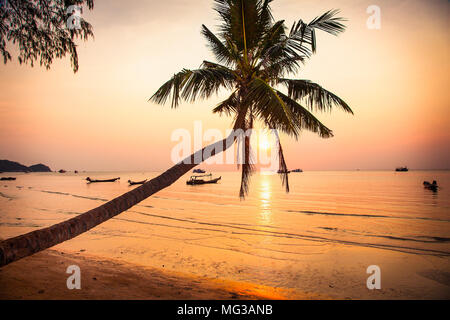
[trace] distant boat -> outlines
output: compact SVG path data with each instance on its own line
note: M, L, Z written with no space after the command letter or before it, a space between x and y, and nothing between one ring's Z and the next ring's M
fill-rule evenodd
M409 170L406 166L404 167L400 167L396 168L396 170L394 171L399 172L408 172Z
M425 188L432 191L436 192L438 189L439 188L437 184L436 180L432 180L434 181L431 183L427 181L425 181L423 182L424 188Z
M0 179L2 181L13 181L17 179L14 177L3 177L1 178Z
M135 185L139 185L143 184L147 182L147 179L142 181L136 182L129 180L128 181L128 182L130 186Z
M291 171L294 172L300 172L300 173L304 171L301 169L295 169Z
M110 182L114 182L120 179L120 177L116 178L100 180L93 180L89 177L88 177L85 179L89 182L87 183L93 183Z
M205 173L206 171L202 169L195 169L194 168L193 173Z
M76 174L78 174L78 171L76 170L73 172Z
M289 171L285 171L279 170L276 172L279 174L283 174L287 173L288 174L292 172L288 170Z
M221 181L221 176L217 178L213 179L212 178L212 174L209 174L205 175L197 175L191 176L189 180L185 183L188 185L193 185L210 184L217 183L220 179ZM209 177L209 180L201 179L204 177Z
M57 171L60 173L66 173L66 170L60 169L62 170Z

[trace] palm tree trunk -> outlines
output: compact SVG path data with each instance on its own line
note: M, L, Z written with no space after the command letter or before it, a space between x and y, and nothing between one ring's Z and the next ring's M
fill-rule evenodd
M0 267L46 249L75 237L87 231L121 213L127 210L157 192L169 186L200 163L195 163L194 159L206 159L215 155L217 150L224 151L232 145L236 138L233 133L230 136L223 140L210 145L196 152L182 162L175 165L157 177L139 187L132 190L98 207L73 218L57 224L0 242ZM204 155L204 149L212 150L208 155ZM201 155L197 154L201 151Z

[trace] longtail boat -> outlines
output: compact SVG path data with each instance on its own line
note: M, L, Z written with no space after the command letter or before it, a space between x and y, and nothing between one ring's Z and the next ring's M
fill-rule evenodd
M137 185L141 185L147 182L147 179L145 179L145 180L137 182L136 182L129 180L128 179L129 186Z
M213 179L212 178L212 174L207 174L205 175L197 175L191 176L189 180L187 181L186 182L187 185L195 185L208 184L217 183L220 179L221 181L221 176L217 178ZM209 179L201 179L204 177L209 177Z
M94 180L89 177L88 177L85 179L89 182L87 183L93 183L110 182L114 182L120 179L120 177L111 179L103 179L105 180L97 179L99 180L95 179Z
M436 180L432 180L434 181L431 183L427 181L425 181L423 182L424 188L435 192L438 190L439 186L437 184Z

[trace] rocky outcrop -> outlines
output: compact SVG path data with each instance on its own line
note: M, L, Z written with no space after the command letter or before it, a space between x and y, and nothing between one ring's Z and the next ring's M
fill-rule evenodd
M48 166L41 164L31 165L33 166L28 167L17 162L6 160L0 160L0 172L51 172L51 170Z
M51 172L51 169L47 166L43 164L37 164L29 167L30 171L33 172Z

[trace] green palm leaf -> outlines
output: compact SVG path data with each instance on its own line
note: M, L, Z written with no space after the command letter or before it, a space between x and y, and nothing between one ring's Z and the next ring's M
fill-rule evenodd
M264 122L272 126L271 128L277 128L290 135L297 137L299 132L294 120L292 112L278 94L279 93L265 81L259 77L255 77L249 86L249 91L243 103L246 104L251 105L255 113L255 116Z
M228 98L220 103L213 109L213 113L217 113L222 114L224 113L229 116L233 114L233 113L237 113L238 107L239 107L239 103L236 92L233 92Z
M234 55L232 51L212 32L204 25L202 25L202 30L201 32L208 42L210 48L219 62L224 63L229 66L236 62L239 56Z
M283 78L278 81L288 88L288 96L293 99L299 101L304 100L307 104L307 106L311 109L322 111L330 111L335 106L339 107L346 112L353 114L353 112L346 102L334 94L315 83L308 80L301 80L285 79Z
M235 78L233 72L225 67L220 68L207 65L202 69L192 70L184 69L180 72L176 74L159 89L150 99L155 102L163 105L171 95L172 97L172 108L176 108L178 106L181 99L188 101L193 102L199 97L205 99L211 97L212 94L217 94L221 88L231 89Z
M333 35L337 35L345 31L346 26L342 23L346 21L346 20L342 18L336 16L341 12L338 10L329 10L322 15L316 18L309 23L308 26L310 28L318 29Z
M291 112L295 117L296 124L300 129L304 129L318 134L321 138L328 138L333 137L332 131L324 125L311 113L305 108L295 101L279 91L276 91L280 97L289 108Z

